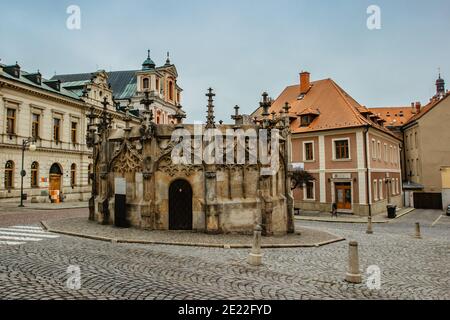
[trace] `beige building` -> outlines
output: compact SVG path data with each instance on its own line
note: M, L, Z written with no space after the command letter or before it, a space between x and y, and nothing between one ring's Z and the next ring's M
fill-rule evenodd
M442 201L441 196L443 185L441 173L441 167L450 166L450 132L449 128L450 120L450 93L445 91L443 80L439 77L437 84L437 93L426 106L422 108L419 106L418 111L402 128L404 138L406 182L405 186L408 190L406 200L412 206L420 208L433 208L440 209Z
M32 137L37 148L33 153L26 148L24 160L24 168L26 175L23 182L24 192L34 202L50 202L49 194L57 193L57 200L87 200L91 192L88 174L92 167L91 151L86 147L86 112L93 106L98 114L103 107L101 101L106 101L115 123L119 126L123 126L123 113L116 110L113 105L112 92L109 88L107 74L101 71L95 74L83 87L79 94L65 89L58 80L45 80L39 72L33 73L24 72L17 63L9 66L0 64L0 138L0 201L20 201L22 142ZM93 95L101 91L102 95ZM137 118L133 117L133 121L137 122Z
M97 83L106 83L106 88L87 88L90 99L102 101L103 97L109 86L109 92L113 94L115 103L122 109L126 106L131 107L131 112L137 115L142 110L142 106L141 102L146 91L151 92L150 97L152 100L152 109L156 124L167 124L174 123L174 119L171 118L177 111L181 101L181 96L182 90L177 83L178 73L175 65L171 63L168 54L165 64L161 66L156 66L155 62L150 58L150 50L147 59L144 61L140 70L132 70L105 72L101 74L97 73L91 73L56 75L51 79L61 81L63 88L82 96L85 86L93 81ZM97 75L97 79L93 78Z
M332 205L336 204L339 212L360 215L366 215L386 212L386 204L393 204L402 207L400 155L401 141L391 131L384 127L384 121L379 117L357 102L331 79L325 79L311 82L309 73L303 71L300 75L300 82L286 88L273 103L270 112L279 113L288 104L291 122L292 140L292 163L303 163L305 169L316 179L301 190L295 190L294 195L296 208L306 210L330 212Z

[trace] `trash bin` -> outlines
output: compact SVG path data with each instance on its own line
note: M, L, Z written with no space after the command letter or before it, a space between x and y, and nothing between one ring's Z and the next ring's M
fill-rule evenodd
M396 212L397 206L395 205L387 205L388 218L391 219L397 218L396 217Z

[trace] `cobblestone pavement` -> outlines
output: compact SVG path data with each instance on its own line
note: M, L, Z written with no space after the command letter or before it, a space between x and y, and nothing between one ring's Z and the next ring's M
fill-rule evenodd
M10 226L32 224L36 224L44 220L53 220L70 218L83 217L88 217L88 209L84 208L78 208L58 210L37 210L26 208L8 207L0 206L0 227L6 227Z
M348 241L333 244L318 248L264 249L264 265L260 267L249 266L245 260L250 250L187 247L156 245L117 244L65 236L14 246L0 246L0 299L256 299L450 299L450 218L444 217L432 227L440 212L419 210L392 223L374 226L375 234L366 235L364 225L339 223L297 222L301 226L320 228L359 242L361 267L362 272L370 265L379 265L382 273L380 290L369 290L365 284L367 274L363 273L363 283L356 285L345 283L344 279L347 265ZM66 287L68 265L78 265L81 271L81 289L72 291ZM412 237L416 220L422 223L423 239L417 240Z

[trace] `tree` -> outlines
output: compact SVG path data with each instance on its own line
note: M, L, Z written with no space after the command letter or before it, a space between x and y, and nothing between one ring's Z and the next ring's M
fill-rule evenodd
M315 179L311 174L306 171L302 170L303 171L296 171L292 172L291 177L291 190L293 190L297 188L302 189L307 183L315 180Z

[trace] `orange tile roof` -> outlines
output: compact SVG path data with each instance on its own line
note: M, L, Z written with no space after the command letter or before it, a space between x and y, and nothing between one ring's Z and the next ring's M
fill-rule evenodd
M389 107L369 108L369 110L380 118L386 121L386 126L396 127L400 127L404 125L415 113L415 108L409 107Z
M368 125L378 129L398 139L391 131L375 122L364 117L363 113L371 113L368 109L357 102L331 79L326 79L311 82L311 88L300 100L300 85L298 84L286 87L277 99L273 103L269 112L281 110L287 101L291 107L290 113L297 114L304 112L309 109L318 111L319 114L308 127L300 127L300 120L298 116L291 124L291 129L292 133L301 133L346 128L360 127Z
M408 120L404 125L409 124L419 119L434 108L437 105L441 102L446 99L450 96L450 91L448 91L442 99L433 99L425 106L421 109L420 113L416 114Z

